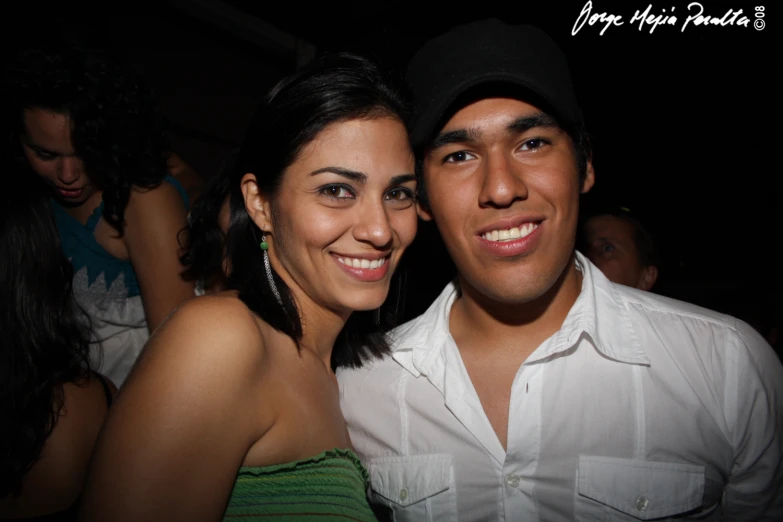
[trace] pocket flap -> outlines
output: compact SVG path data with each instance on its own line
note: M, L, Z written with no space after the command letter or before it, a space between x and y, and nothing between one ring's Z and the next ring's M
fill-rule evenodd
M402 506L408 506L450 488L452 469L452 456L447 454L423 455L386 457L379 457L370 459L368 467L372 488L375 492L387 499Z
M671 516L687 512L700 507L703 499L705 480L705 467L687 464L592 456L580 456L578 472L578 490L579 494L606 505L639 519L644 520Z

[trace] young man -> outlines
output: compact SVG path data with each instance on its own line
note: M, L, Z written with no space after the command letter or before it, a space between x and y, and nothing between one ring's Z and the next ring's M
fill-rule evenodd
M659 263L657 247L652 236L628 210L622 207L611 207L594 212L588 216L584 223L582 234L585 255L610 281L643 290L651 290L657 281Z
M703 309L612 283L575 249L579 194L588 191L595 180L565 59L553 41L536 28L485 21L459 27L427 44L413 59L408 72L418 116L412 137L419 154L425 191L420 212L424 219L434 219L459 272L426 313L393 331L393 355L366 368L340 372L342 406L353 444L369 470L373 500L392 508L395 520L473 521L520 520L637 520L699 515L708 520L783 520L780 429L783 368L765 341L745 323Z

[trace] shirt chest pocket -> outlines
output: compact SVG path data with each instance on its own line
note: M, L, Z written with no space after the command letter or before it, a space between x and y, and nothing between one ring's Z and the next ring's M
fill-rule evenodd
M577 478L576 518L580 520L623 521L648 520L680 516L701 508L703 499L705 483L705 467L695 465L604 457L580 456Z
M411 521L421 522L426 521L457 520L456 503L456 495L451 454L430 454L426 455L383 457L369 459L368 470L370 476L373 500L392 509L394 522Z

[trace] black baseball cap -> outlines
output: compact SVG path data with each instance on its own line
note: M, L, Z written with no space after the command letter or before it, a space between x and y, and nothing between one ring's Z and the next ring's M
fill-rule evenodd
M474 88L488 84L504 84L522 88L544 101L555 117L577 129L583 128L583 117L577 102L565 56L555 42L539 28L528 25L510 25L496 19L489 19L458 26L426 43L416 54L408 66L406 78L412 90L414 106L414 119L411 138L415 148L425 145L445 122L443 118L461 96Z

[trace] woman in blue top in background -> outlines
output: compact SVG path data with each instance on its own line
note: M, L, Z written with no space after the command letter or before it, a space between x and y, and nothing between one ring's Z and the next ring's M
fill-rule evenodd
M42 32L34 45L18 55L4 75L10 111L6 119L11 125L9 143L13 154L32 169L48 186L63 247L74 268L74 295L91 320L94 337L93 356L99 356L100 370L120 387L150 333L182 302L193 295L193 284L182 280L177 233L186 226L188 202L181 185L167 173L167 143L163 136L163 119L153 97L138 75L100 43L94 46L83 34L78 39Z

